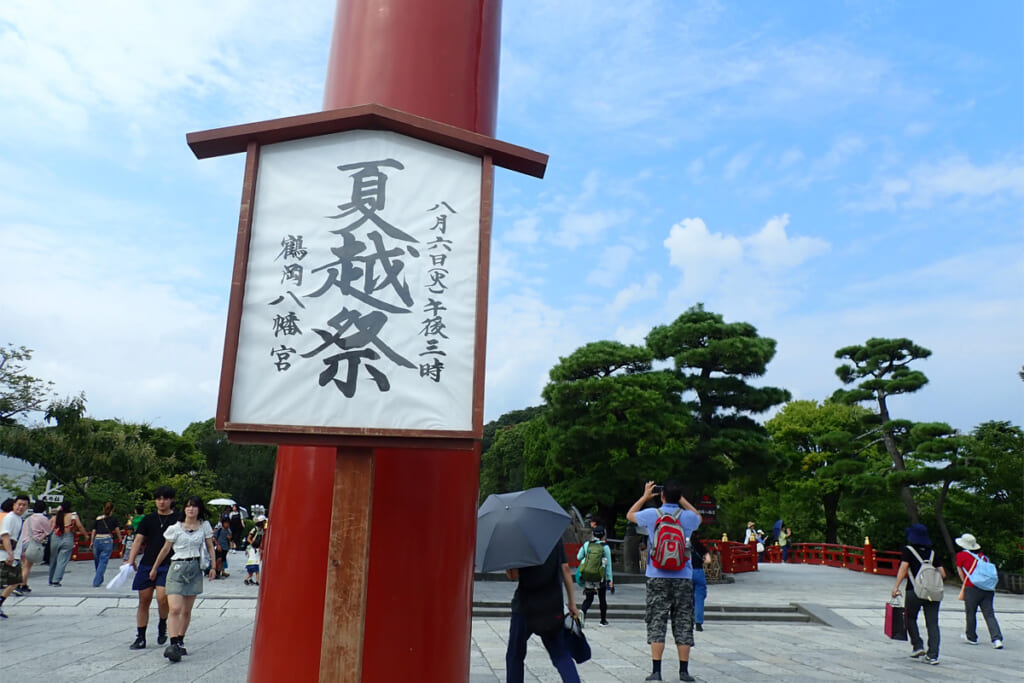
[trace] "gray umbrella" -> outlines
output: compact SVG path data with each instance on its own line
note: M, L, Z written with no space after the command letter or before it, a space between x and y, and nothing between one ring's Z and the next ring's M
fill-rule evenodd
M523 491L489 496L478 510L478 520L476 550L476 565L478 570L484 572L538 565L544 562L561 537L571 518L543 487L538 487Z

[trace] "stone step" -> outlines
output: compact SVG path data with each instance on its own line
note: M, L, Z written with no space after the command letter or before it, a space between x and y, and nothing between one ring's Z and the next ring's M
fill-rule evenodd
M738 622L810 623L819 621L811 615L794 606L777 607L749 606L717 606L705 608L705 622L723 621ZM510 618L511 612L508 603L482 602L473 605L473 618ZM645 617L645 608L641 605L608 605L608 620L635 620L642 621ZM596 603L590 610L597 611Z

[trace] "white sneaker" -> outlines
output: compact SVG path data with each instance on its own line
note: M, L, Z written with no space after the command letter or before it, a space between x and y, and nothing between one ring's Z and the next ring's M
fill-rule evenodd
M995 639L992 644L994 649L1003 649L1003 641L999 639Z
M965 633L961 633L960 636L961 641L969 645L976 645L978 644L976 640L970 640Z

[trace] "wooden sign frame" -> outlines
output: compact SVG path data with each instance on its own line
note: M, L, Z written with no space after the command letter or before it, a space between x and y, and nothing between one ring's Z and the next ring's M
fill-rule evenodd
M198 159L245 152L246 159L215 426L235 442L363 447L437 447L443 439L446 448L469 449L482 437L486 324L494 164L541 179L546 169L547 155L476 133L375 104L360 106L191 133L186 136L188 145ZM478 250L473 386L472 391L472 428L467 431L360 428L263 424L231 422L230 417L248 263L261 146L352 130L390 131L478 157L482 160L479 245Z

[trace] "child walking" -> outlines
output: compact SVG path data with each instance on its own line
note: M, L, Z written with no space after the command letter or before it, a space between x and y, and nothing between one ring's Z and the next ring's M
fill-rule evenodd
M249 544L246 550L246 562L247 578L242 582L246 585L259 585L261 559L260 558L260 551L257 544Z

